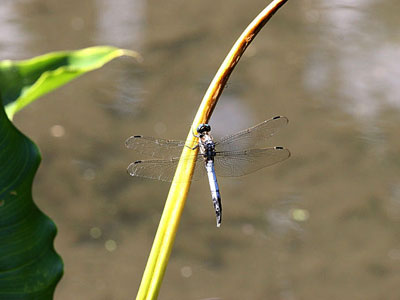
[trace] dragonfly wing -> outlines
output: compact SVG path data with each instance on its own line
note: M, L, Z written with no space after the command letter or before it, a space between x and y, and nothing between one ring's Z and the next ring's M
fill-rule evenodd
M173 158L168 160L158 159L144 160L140 160L133 162L128 166L127 171L131 176L135 176L153 179L164 181L171 182L174 176L179 160L179 158ZM202 155L197 155L196 164L195 170L193 175L192 180L199 180L205 171L204 164L202 164L203 160Z
M234 151L247 149L252 148L257 148L265 146L265 140L275 134L278 130L280 128L284 126L288 123L288 118L281 116L277 116L252 127L234 134L224 137L216 143L216 147L217 151Z
M166 159L166 160L178 157L181 155L182 150L185 145L185 141L172 140L162 139L137 135L139 136L132 136L127 139L125 143L128 148L132 149L137 152L151 157L162 159Z
M229 151L217 152L214 159L215 169L217 176L232 177L242 176L256 171L265 167L267 167L282 161L290 157L290 152L288 149L281 147L274 147L270 148L255 149L236 151Z

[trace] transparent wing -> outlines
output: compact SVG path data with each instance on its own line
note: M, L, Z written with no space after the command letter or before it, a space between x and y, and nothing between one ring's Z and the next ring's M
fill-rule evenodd
M277 116L259 124L234 134L224 137L216 143L216 151L234 151L243 150L251 148L258 148L264 146L266 139L270 137L276 133L278 129L284 126L288 123L288 118L281 116Z
M151 157L162 159L169 159L173 158L180 157L183 148L186 142L182 141L162 139L144 136L131 136L125 142L127 147L137 152L145 155Z
M217 152L214 161L216 176L233 177L242 176L272 165L282 161L290 157L290 153L288 149L281 147L275 147L271 148L255 149L237 151L229 151Z
M133 162L128 166L127 171L131 176L135 176L165 181L171 182L175 173L179 161L179 157L166 160L161 159L141 160ZM201 178L205 173L204 160L201 155L197 155L196 162L195 170L193 175L192 180L197 180ZM190 157L185 158L189 159Z

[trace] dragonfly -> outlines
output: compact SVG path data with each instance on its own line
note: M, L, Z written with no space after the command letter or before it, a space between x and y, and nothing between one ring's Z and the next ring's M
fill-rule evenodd
M281 116L277 116L249 128L227 136L215 142L211 134L211 126L207 124L200 124L197 129L198 144L191 150L200 149L181 159L196 159L196 165L192 180L197 180L207 175L216 217L217 228L221 226L222 218L222 203L216 174L223 177L237 177L245 175L285 160L291 155L289 150L281 146L265 147L267 139L272 136L282 127L288 124L288 118ZM152 159L134 161L128 166L127 170L130 175L164 181L172 181L182 150L186 146L184 141L163 139L139 135L129 137L126 141L126 146L136 152L147 156Z

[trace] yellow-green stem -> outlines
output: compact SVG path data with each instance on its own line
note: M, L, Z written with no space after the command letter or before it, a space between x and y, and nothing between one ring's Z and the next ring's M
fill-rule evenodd
M136 300L153 300L157 298L163 276L165 272L186 199L195 165L195 160L180 159L166 202L160 222L139 289ZM261 29L278 9L288 1L286 0L274 0L252 21L239 38L234 45L223 62L203 98L192 125L187 136L186 143L188 147L184 147L181 157L186 157L196 151L191 149L196 145L197 141L193 133L199 124L203 123L207 123L231 73L245 50Z

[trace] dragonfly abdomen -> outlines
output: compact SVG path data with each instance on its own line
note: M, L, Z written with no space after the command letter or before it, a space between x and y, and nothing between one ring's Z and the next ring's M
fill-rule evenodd
M222 206L220 193L218 184L214 168L214 164L213 160L208 160L206 164L207 175L208 177L212 199L216 215L217 228L218 227L220 227L222 219Z

